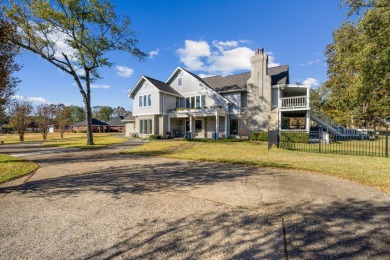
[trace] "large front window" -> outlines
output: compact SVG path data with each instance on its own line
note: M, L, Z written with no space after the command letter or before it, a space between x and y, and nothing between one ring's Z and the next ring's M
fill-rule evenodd
M191 108L195 108L195 97L191 97Z
M145 120L139 120L139 130L140 134L152 134L152 121L151 119L147 119Z
M195 131L198 132L202 131L202 120L195 120Z
M188 96L186 99L186 108L190 109L188 108L192 107L190 105L190 99Z
M200 103L201 105L200 100L201 97L200 96L196 96L196 108L200 108Z
M238 135L238 119L231 119L230 122L230 135Z

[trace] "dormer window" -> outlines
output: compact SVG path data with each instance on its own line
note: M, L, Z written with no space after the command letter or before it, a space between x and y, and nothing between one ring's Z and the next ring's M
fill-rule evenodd
M181 87L182 87L182 77L178 78L178 86Z

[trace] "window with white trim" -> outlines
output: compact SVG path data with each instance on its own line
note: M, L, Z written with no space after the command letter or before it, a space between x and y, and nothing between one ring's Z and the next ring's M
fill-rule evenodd
M142 102L143 97L141 96L139 96L139 107L142 107L143 103Z
M139 130L140 134L152 134L152 120L150 119L146 119L144 120L139 120Z
M150 108L151 104L151 96L149 93L148 98L148 105Z

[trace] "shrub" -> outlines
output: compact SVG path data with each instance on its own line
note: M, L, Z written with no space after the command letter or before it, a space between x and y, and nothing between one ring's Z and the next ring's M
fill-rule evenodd
M160 135L151 135L150 134L149 139L156 139L154 140L158 139L162 139L162 136Z
M309 133L288 133L282 132L280 138L280 142L284 142L299 143L308 143L309 141Z
M267 142L268 140L268 132L255 132L251 133L251 140L254 141L260 141Z

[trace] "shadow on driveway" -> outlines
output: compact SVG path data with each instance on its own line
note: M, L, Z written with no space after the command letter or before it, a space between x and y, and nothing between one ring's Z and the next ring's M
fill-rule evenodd
M263 215L241 210L234 210L218 214L210 213L172 220L162 221L158 219L146 220L135 228L129 229L127 238L109 248L104 248L84 257L88 259L108 259L119 256L123 258L140 259L152 259L156 258L205 259L209 258L226 259L342 259L358 258L363 259L387 259L390 254L390 218L388 205L375 205L369 202L349 200L341 202L336 202L326 207L303 204L296 208L294 214L289 211L283 211L274 215ZM284 237L283 227L286 231Z

